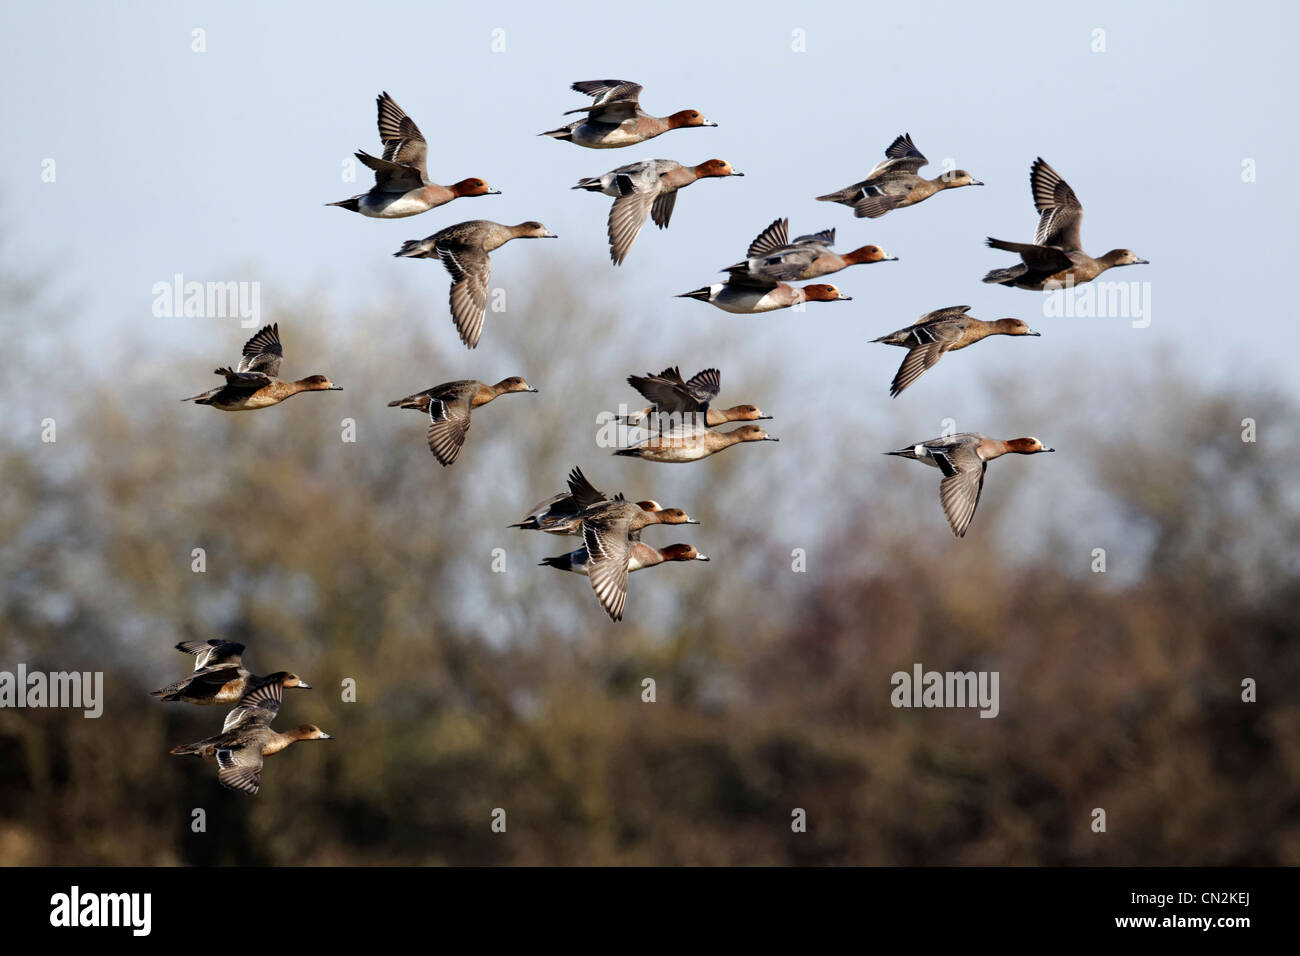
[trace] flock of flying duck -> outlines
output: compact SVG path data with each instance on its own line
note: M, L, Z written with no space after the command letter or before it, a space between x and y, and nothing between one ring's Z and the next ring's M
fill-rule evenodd
M582 538L582 547L541 563L588 577L599 603L614 621L622 619L629 572L667 562L709 559L687 544L655 549L640 542L642 530L654 524L696 524L682 509L600 493L575 467L565 490L545 500L514 527ZM835 229L790 238L788 220L781 217L757 235L742 260L724 269L726 279L681 295L739 315L761 313L809 302L848 301L836 286L820 282L796 286L855 266L894 260L879 245L867 244L842 255L834 251ZM719 425L768 419L755 405L715 406L722 379L717 369L706 369L689 379L670 368L627 379L649 404L623 423L647 429L650 437L614 454L656 462L683 463L703 459L736 444L777 440L756 424L719 432ZM1090 281L1109 268L1146 262L1128 249L1116 249L1093 259L1080 246L1081 203L1069 185L1041 157L1032 164L1030 182L1039 223L1032 243L987 239L989 247L1017 254L1019 263L988 272L982 281L1036 291ZM373 218L404 219L464 198L499 194L484 179L470 177L445 187L429 179L427 142L415 123L386 92L377 97L381 157L360 150L354 155L376 176L373 188L332 205ZM403 243L394 256L439 260L451 277L450 314L463 343L473 350L483 333L493 252L514 239L556 237L538 220L511 225L472 219ZM573 188L612 198L607 223L610 259L621 266L648 220L667 229L679 191L701 180L744 175L719 158L692 165L650 158L579 180ZM540 135L592 149L624 148L673 130L717 125L692 108L659 118L640 109L641 85L618 79L573 83L592 103L567 112L584 116ZM1053 452L1035 437L1000 440L976 433L958 433L887 452L935 467L941 472L940 501L954 536L964 537L978 503L988 462L1003 455ZM907 133L897 137L865 179L816 199L848 206L858 218L879 218L953 188L984 185L962 169L928 179L919 174L928 162ZM988 321L969 315L970 305L930 310L908 326L873 340L907 350L889 391L896 398L943 357L996 335L1039 336L1017 317ZM283 353L277 325L267 325L246 343L238 366L218 368L225 384L186 400L229 411L267 408L301 391L338 390L324 374L293 381L278 378ZM427 447L443 467L454 463L465 442L473 411L505 394L538 391L518 376L492 384L470 379L444 383L387 403L427 415ZM252 713L262 719L269 690ZM202 746L223 753L213 738ZM266 747L286 746L278 737Z

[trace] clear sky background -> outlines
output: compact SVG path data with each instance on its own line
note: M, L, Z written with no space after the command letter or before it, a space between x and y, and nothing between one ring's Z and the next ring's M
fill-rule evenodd
M862 385L878 405L902 353L867 342L933 308L968 302L977 316L1021 315L1045 337L976 348L902 398L963 396L978 410L975 382L1020 361L1042 376L1120 366L1136 400L1145 366L1169 355L1212 383L1246 379L1300 392L1294 372L1295 315L1283 305L1283 285L1294 275L1300 129L1295 121L1294 47L1298 8L1291 3L1091 4L723 4L655 5L385 3L382 14L351 3L84 3L4 4L0 51L5 92L0 211L10 269L41 271L77 312L78 348L99 356L165 363L202 354L200 365L233 357L243 331L216 335L206 320L152 318L153 285L181 272L190 280L259 280L264 315L289 298L323 294L344 307L372 305L397 288L427 297L428 315L397 315L376 346L400 352L405 335L457 342L446 308L447 279L439 264L390 258L400 243L468 218L545 221L560 242L518 242L495 255L494 285L516 283L555 265L594 277L592 300L616 295L637 324L628 334L689 343L703 327L732 336L739 353L789 361L781 386L789 396L829 381ZM1126 319L1044 319L1040 294L980 284L984 272L1013 260L982 245L986 235L1029 241L1036 221L1028 186L1029 163L1041 154L1061 172L1084 202L1083 245L1095 255L1122 245L1152 261L1109 276L1150 283L1152 325L1135 330ZM785 214L797 234L836 226L840 250L878 242L902 261L852 269L834 279L855 301L757 317L734 317L674 295L713 281L765 224ZM341 182L341 164L358 148L378 152L373 97L386 88L416 120L430 141L429 171L441 183L480 175L505 192L399 221L373 221L325 205L368 187ZM616 274L606 258L606 198L569 190L575 180L645 156L729 160L747 178L701 182L682 194L669 231L646 230ZM596 151L537 137L587 100L567 89L572 80L606 77L640 81L648 112L700 108L719 128L672 132L638 148ZM947 158L986 182L871 221L812 197L861 179L899 132L909 130L938 173ZM490 317L477 365L527 316ZM727 360L681 352L683 366ZM56 160L57 181L42 182L42 160ZM1241 181L1245 159L1256 161L1257 181ZM192 52L194 29L203 29L207 52ZM1093 52L1096 29L1105 30L1105 52Z

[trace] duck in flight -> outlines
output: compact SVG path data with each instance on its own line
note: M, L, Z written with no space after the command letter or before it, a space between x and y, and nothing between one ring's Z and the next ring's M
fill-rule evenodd
M506 378L493 386L476 380L462 380L445 383L388 403L389 407L409 408L428 413L430 420L426 435L429 448L436 459L445 467L455 462L465 441L470 425L471 412L503 394L521 392L538 392L521 377Z
M1055 451L1033 436L1002 441L977 433L958 433L951 436L936 438L885 454L908 458L939 469L943 476L940 486L941 505L955 537L964 537L979 502L988 462L1009 453L1028 455Z
M679 190L701 179L745 175L736 171L724 160L712 159L691 168L671 160L657 159L627 164L597 177L583 178L572 188L601 193L615 198L610 210L607 225L611 259L615 265L621 265L649 217L661 229L667 229Z
M905 347L909 350L891 384L890 395L896 397L948 352L963 349L992 335L1040 336L1019 318L1005 318L987 322L967 315L972 306L966 305L935 310L922 316L910 326L877 338L873 342Z
M218 780L223 787L251 795L259 791L264 757L277 753L298 740L333 739L314 724L305 724L285 732L276 732L269 726L280 708L282 687L278 682L259 687L243 697L227 716L221 733L193 743L172 748L171 754L190 754L217 761Z
M870 243L841 256L830 249L836 239L834 228L790 240L788 236L788 218L774 220L751 244L745 261L729 267L727 271L743 270L756 279L779 281L798 281L816 278L839 271L853 265L897 260L896 256L889 255L879 246Z
M467 178L449 186L441 186L430 179L427 169L427 142L417 126L386 91L377 97L379 134L383 149L382 158L377 158L363 151L355 152L356 158L374 172L375 184L369 191L329 205L341 207L371 218L401 218L416 215L450 202L457 198L501 194L479 178Z
M1031 166L1030 184L1039 220L1033 243L1019 243L989 238L985 241L989 247L1017 253L1022 261L1016 265L988 272L982 282L1039 291L1077 285L1090 281L1112 267L1149 263L1129 249L1115 248L1095 260L1081 249L1082 205L1073 190L1040 156Z
M449 299L451 316L463 343L471 349L477 346L484 324L491 271L490 253L515 238L556 238L541 222L531 221L509 226L486 220L472 220L450 226L424 239L406 241L393 256L400 257L439 259L452 277Z
M224 411L256 410L277 404L303 391L342 390L342 386L333 385L325 375L317 374L295 381L281 380L278 375L283 356L276 323L264 327L245 343L237 369L222 367L215 370L215 374L223 376L227 384L182 400L208 406Z
M962 169L947 171L933 179L926 179L917 173L929 160L916 148L909 134L905 133L896 138L886 151L886 159L877 164L864 180L832 193L817 197L818 201L836 202L853 208L856 217L878 218L893 210L917 204L946 189L984 185Z
M643 112L638 101L643 86L629 81L608 79L576 82L570 87L574 91L592 97L594 102L589 106L568 111L564 114L587 113L586 117L540 135L594 149L619 148L640 143L673 129L697 127L715 127L719 124L706 120L699 111L692 109L681 110L666 117L656 117Z

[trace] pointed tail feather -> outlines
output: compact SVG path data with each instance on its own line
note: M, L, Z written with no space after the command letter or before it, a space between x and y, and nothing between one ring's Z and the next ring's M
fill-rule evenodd
M397 252L393 253L393 257L422 257L431 258L437 255L434 243L429 238L419 240L408 240L404 242Z

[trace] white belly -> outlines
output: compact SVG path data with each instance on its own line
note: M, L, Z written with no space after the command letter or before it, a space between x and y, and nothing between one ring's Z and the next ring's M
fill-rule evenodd
M382 194L378 196L368 195L359 202L359 210L363 215L373 218L401 218L416 215L433 208L429 202L419 197L419 191L415 190L404 194Z

